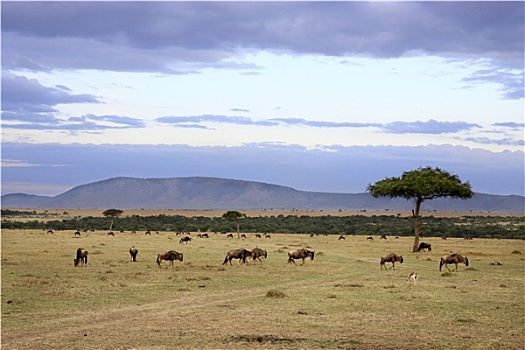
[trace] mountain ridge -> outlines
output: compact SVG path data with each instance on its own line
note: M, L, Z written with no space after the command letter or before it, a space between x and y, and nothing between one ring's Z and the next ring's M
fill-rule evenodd
M17 208L69 208L90 209L95 208L217 210L295 209L300 210L385 210L408 211L413 208L413 202L398 198L374 198L368 193L340 193L300 191L291 187L254 181L195 176L195 177L150 178L120 177L111 178L77 186L63 193L52 197L17 193L0 196L2 207ZM507 196L476 193L473 198L466 200L440 198L423 202L423 210L450 211L466 212L471 211L514 213L524 213L525 201L524 196L514 195Z

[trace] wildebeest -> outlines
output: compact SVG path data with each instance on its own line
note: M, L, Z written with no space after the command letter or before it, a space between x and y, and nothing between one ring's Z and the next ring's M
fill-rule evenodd
M76 267L80 265L81 266L88 263L88 251L83 248L78 248L76 252L76 257L74 260L74 266Z
M79 232L78 230L74 232L75 237L76 235L81 236L80 230Z
M395 270L395 262L398 262L403 263L403 259L402 256L392 253L385 256L381 257L380 262L381 270L384 266L386 271L387 269L385 264L386 262L390 262L392 263L392 267L389 268Z
M232 235L231 233L227 235L227 238L233 238L233 233Z
M241 234L241 238L246 239L246 235L245 234Z
M365 239L369 240L373 240L373 237L371 236L369 236Z
M174 263L173 265L174 260L178 260L182 262L183 260L183 254L172 250L167 252L158 254L156 262L157 262L159 269L161 268L161 261L163 260L170 261L170 264L165 268L167 268L171 265L173 269Z
M232 266L231 261L233 259L239 259L239 263L241 262L246 263L246 258L251 257L253 253L249 251L244 248L242 248L238 249L230 250L227 254L222 265L226 264L228 261Z
M418 247L418 252L423 251L421 250L427 249L430 253L431 249L431 244L425 243L426 242L421 242Z
M192 240L192 238L187 236L183 237L182 237L179 242L181 244L186 243L186 244Z
M109 236L114 236L114 233L111 231L110 231L106 234Z
M458 271L458 264L461 263L465 264L465 266L469 267L469 262L468 258L455 253L447 256L443 256L440 260L439 270L441 271L443 265L445 265L449 271L451 271L448 267L447 265L450 264L454 263L455 265L455 271Z
M148 229L145 233L145 235L151 235L150 229L149 231Z
M255 238L261 238L261 235L259 234L255 234Z
M291 251L288 252L288 263L290 263L291 262L295 264L295 259L302 259L302 261L301 265L305 264L305 260L308 256L312 260L314 260L315 251L302 248L302 249Z
M138 249L134 246L132 246L129 251L129 252L131 256L131 260L132 262L136 262L136 257L138 253Z
M257 259L262 263L261 257L267 258L267 251L259 248L255 248L251 251L253 260Z
M385 239L386 240L387 239L386 235L383 235L379 238L381 239Z
M339 240L345 240L345 236L344 235L340 235L338 239Z

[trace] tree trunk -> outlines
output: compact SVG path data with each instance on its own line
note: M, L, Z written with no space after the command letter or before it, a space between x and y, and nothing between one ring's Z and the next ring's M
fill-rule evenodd
M413 252L417 252L418 251L420 235L420 218L419 214L422 201L419 197L416 201L416 207L414 212L413 210L414 226L414 234L415 236L413 248Z
M113 224L114 220L112 217L109 230L110 232L112 229Z
M238 239L240 239L240 225L241 224L237 223L237 227Z

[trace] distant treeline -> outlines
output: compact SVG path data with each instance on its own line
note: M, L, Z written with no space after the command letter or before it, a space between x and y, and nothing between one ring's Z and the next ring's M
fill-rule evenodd
M239 220L241 232L250 233L282 233L347 235L375 235L398 236L413 236L413 219L409 217L403 217L399 215L380 215L366 216L362 215L348 216L314 216L278 215L274 216L247 217ZM525 239L525 217L484 216L442 217L422 216L422 237L461 237L496 238ZM143 216L135 215L115 218L112 230L117 231L162 231L221 232L237 232L237 227L235 221L229 221L221 217L206 217L200 216L190 217L178 215L166 215L162 214L155 216ZM69 219L40 221L30 219L36 212L26 212L6 211L2 210L2 228L7 229L84 230L109 230L111 218L105 217L76 217ZM24 216L27 220L21 221L7 219L15 216Z

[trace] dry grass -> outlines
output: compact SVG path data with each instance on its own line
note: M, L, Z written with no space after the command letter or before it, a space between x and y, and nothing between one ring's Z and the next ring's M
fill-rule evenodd
M524 308L524 257L512 251L524 251L523 241L502 240L424 239L434 247L433 252L411 253L412 239L405 238L371 241L359 236L338 241L336 236L317 236L272 234L272 240L255 239L251 234L247 240L227 239L221 235L211 235L209 239L194 239L189 245L180 245L173 233L162 232L158 235L118 234L112 237L101 231L73 238L73 232L60 232L50 235L40 231L2 230L2 349L147 349L162 350L176 347L184 349L221 349L252 347L268 349L521 349L525 346L523 335ZM256 245L268 251L268 259L262 263L250 261L247 265L222 265L225 254L230 249L241 247L253 249ZM439 271L439 256L454 252L469 256L471 267L460 265L459 272ZM287 264L287 250L301 246L316 249L316 257L302 266ZM158 252L174 249L184 253L184 262L175 261L175 267L158 269L155 259ZM379 257L392 251L404 256L404 264L396 264L396 270L380 270ZM73 268L74 252L80 245L90 252L87 267ZM417 286L405 284L408 274L413 271L420 273ZM133 244L139 249L138 262L132 263L127 251ZM497 259L502 266L488 265Z

